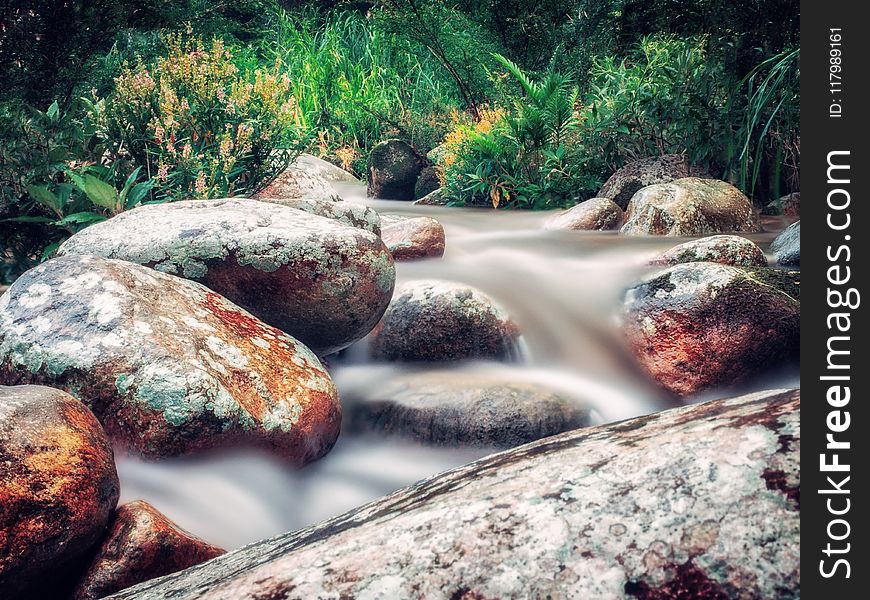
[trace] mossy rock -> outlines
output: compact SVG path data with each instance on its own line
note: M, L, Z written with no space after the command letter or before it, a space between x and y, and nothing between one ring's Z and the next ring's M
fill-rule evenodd
M411 146L404 141L393 139L381 142L374 147L370 153L367 166L368 170L368 196L381 199L410 201L415 199L415 187L421 171L421 165L418 157Z

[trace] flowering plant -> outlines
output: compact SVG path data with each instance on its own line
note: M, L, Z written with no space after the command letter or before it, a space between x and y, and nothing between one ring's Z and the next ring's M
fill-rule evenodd
M107 106L105 123L107 138L114 141L119 155L127 154L155 180L154 193L157 200L224 197L254 193L269 183L301 150L306 134L286 73L280 74L280 62L272 68L242 72L234 63L231 50L218 39L206 45L203 41L170 34L166 39L168 54L150 66L125 67L116 80L115 94Z

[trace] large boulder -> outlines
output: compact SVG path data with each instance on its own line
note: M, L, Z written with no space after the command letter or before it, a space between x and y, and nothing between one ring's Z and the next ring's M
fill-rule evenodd
M342 225L333 220L273 204L243 199L188 201L139 207L83 230L66 241L58 251L60 255L87 254L129 261L199 282L301 341L321 356L337 351L366 335L379 320L391 298L395 274L392 256L376 234Z
M405 261L441 257L445 249L445 233L442 225L435 219L428 217L408 217L397 215L381 215L381 221L382 227L381 238L396 261Z
M420 161L412 147L404 141L393 139L378 143L372 150L368 159L368 186L367 191L369 197L391 200L414 200L415 187L421 171Z
M305 199L327 201L337 201L341 199L337 192L330 182L317 172L302 168L294 164L289 166L266 187L255 194L253 198L269 198L283 200Z
M519 331L507 313L487 295L469 285L441 280L415 280L399 287L382 320L371 334L371 351L374 358L393 361L453 361L473 359L511 360L517 358Z
M672 265L691 262L713 262L728 265L749 267L768 266L764 253L758 245L744 237L732 235L716 235L686 242L678 245L654 257L650 262L657 265Z
M400 377L388 382L368 397L359 400L352 410L351 420L356 428L398 435L429 444L455 446L462 445L511 447L588 425L590 421L590 407L538 385L469 373L445 371L437 371Z
M692 176L701 177L707 177L706 172L699 167L692 165L686 155L678 154L673 154L645 158L633 161L618 169L604 184L597 195L603 197L612 199L620 208L625 209L633 195L642 188L651 185L670 182L674 180Z
M292 166L298 169L315 175L331 183L345 183L349 184L360 183L359 179L347 171L327 161L309 154L302 153L294 162Z
M577 430L493 455L419 483L325 523L251 545L185 571L122 592L116 600L279 598L400 598L515 599L538 598L637 599L742 598L791 599L800 598L800 391L766 392L666 411L616 424Z
M545 222L544 228L550 230L612 230L619 229L623 222L623 210L609 198L592 198L580 203L575 206L552 217Z
M774 255L774 261L781 266L796 267L800 267L800 220L787 227L782 233L780 233L771 245L771 250Z
M208 543L183 530L145 501L134 501L118 508L99 549L77 585L73 596L73 600L97 600L139 583L188 568L224 554L224 550Z
M381 231L381 222L380 217L374 209L364 205L343 201L337 198L331 199L301 198L272 198L257 196L258 201L276 204L335 220L344 225L355 227L380 235Z
M690 177L676 180L670 183L651 185L643 188L632 197L625 214L625 222L620 233L631 235L695 236L725 233L751 233L761 231L759 219L749 199L731 184L719 180Z
M415 186L414 199L418 200L441 188L441 184L436 166L427 166L421 171Z
M799 277L791 272L774 269L744 269L713 263L694 263L676 265L653 275L629 289L626 294L623 316L623 327L627 341L643 369L663 387L683 397L714 388L725 388L742 383L767 370L796 361L799 355L800 323Z
M100 539L118 500L119 486L111 445L99 422L85 405L61 390L37 386L0 387L0 595L4 600L55 597L43 588L58 585Z
M234 445L249 445L271 449L293 463L303 464L324 455L333 445L339 432L340 407L335 387L317 357L302 344L199 284L130 263L91 256L67 256L50 260L22 275L0 300L0 384L39 383L67 390L90 406L114 441L146 456L160 457Z

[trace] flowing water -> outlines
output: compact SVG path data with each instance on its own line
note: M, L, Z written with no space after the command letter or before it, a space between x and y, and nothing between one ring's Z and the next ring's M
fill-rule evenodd
M382 213L433 216L445 227L447 243L443 259L397 264L397 283L418 278L444 279L471 284L492 296L510 313L523 333L524 361L520 364L475 363L457 367L514 381L536 382L593 406L598 423L619 420L674 406L676 401L650 383L637 368L620 340L617 317L624 289L652 269L644 264L655 254L683 241L675 238L623 237L613 233L544 231L541 226L553 213L414 206L404 202L367 200L362 186L341 186L345 200L369 204ZM394 438L344 432L332 452L298 472L269 456L251 451L229 451L207 456L150 463L119 455L122 502L141 498L149 501L187 530L229 549L330 518L423 478L491 453L492 449L431 448ZM329 364L345 405L376 391L388 379L402 373L402 367L373 363L368 358L364 339ZM778 218L764 218L765 233L748 236L765 249L786 223ZM797 374L790 371L753 384L752 389L798 386ZM724 391L707 395L705 399L725 395Z

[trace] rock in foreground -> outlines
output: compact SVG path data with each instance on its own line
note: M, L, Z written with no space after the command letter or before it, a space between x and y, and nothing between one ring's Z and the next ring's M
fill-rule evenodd
M397 361L454 361L472 359L510 360L517 356L518 330L506 312L489 297L476 289L460 283L437 280L419 280L406 283L398 289L382 320L371 334L371 354L377 359Z
M759 267L767 266L767 261L763 252L759 246L750 240L739 236L731 235L716 235L686 242L668 250L651 260L651 264L662 265L673 265L691 262L713 262L732 266Z
M505 381L500 378L461 372L436 371L401 377L385 384L372 396L359 402L353 411L352 420L357 428L395 434L430 444L455 446L460 445L512 447L588 425L590 421L589 407L535 384Z
M792 599L800 596L800 436L799 391L776 391L676 409L612 425L578 430L500 453L427 480L321 525L254 544L183 572L122 592L117 598L137 600L271 598L459 598L468 599L587 598L592 599L741 598Z
M800 323L799 280L793 273L775 269L743 269L712 263L695 263L680 264L650 277L627 291L623 315L623 329L629 345L645 371L661 386L683 397L710 389L727 388L744 382L764 372L796 361L799 355Z
M702 169L691 165L686 155L678 154L671 154L640 159L629 163L617 170L605 183L599 192L598 196L612 199L620 208L625 209L634 194L642 188L651 185L669 182L686 177L702 177L706 176Z
M402 200L411 201L415 199L415 188L422 168L419 160L412 147L404 141L394 139L381 142L374 146L368 159L368 185L367 192L369 197L390 200Z
M774 259L776 263L782 266L795 267L800 267L800 220L787 227L771 244L771 250L774 254Z
M547 230L612 230L619 229L623 222L623 210L608 198L591 198L549 219L544 226Z
M336 389L317 357L299 342L258 319L199 284L130 263L89 256L66 256L48 261L22 275L0 301L0 383L42 383L70 391L90 407L113 439L133 450L150 457L163 457L205 449L245 445L270 448L293 463L303 464L323 455L333 446L339 430L340 410Z
M407 217L395 215L381 215L381 221L382 227L381 238L396 261L407 261L441 257L445 249L445 233L442 225L435 219L428 217Z
M5 599L51 597L38 590L47 585L62 585L63 575L99 541L119 498L119 484L110 443L98 421L85 405L61 390L37 386L0 387L0 597Z
M690 177L676 180L670 183L653 185L643 188L632 197L625 214L625 222L620 233L632 235L694 236L727 233L749 233L761 231L760 222L750 200L734 186L723 181Z
M202 563L225 553L223 549L212 545L184 531L145 501L134 501L118 508L104 540L73 595L74 600L96 600L145 581L180 571Z
M201 283L270 324L295 337L322 356L339 350L366 335L380 319L391 297L395 274L392 258L378 235L305 212L254 200L230 199L180 202L139 207L85 229L67 240L58 251L60 255L87 254L130 261Z

